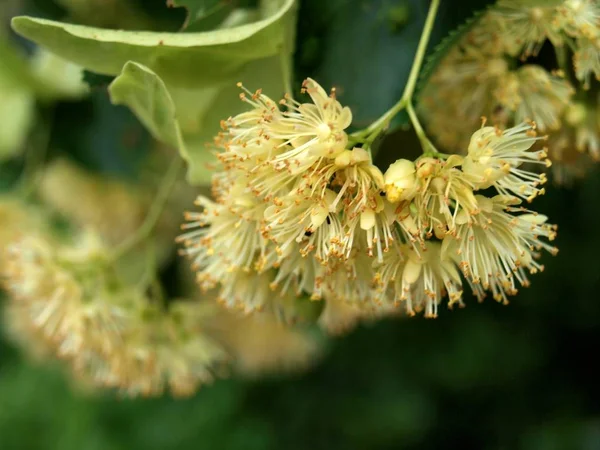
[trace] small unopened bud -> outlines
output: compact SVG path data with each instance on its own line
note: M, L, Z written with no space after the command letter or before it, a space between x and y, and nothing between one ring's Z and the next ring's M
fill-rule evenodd
M406 192L411 190L415 185L416 180L415 175L416 170L414 162L405 159L401 159L391 164L384 175L384 180L387 199L391 202L397 202L406 198Z

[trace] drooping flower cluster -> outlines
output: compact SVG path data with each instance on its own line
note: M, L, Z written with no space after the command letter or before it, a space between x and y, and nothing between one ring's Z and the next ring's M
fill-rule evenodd
M360 318L396 313L401 304L410 315L420 311L433 318L442 299L447 296L450 305L462 303L463 277L480 299L488 292L501 301L516 293L518 285L528 285L527 274L543 269L537 261L540 249L556 251L543 240L555 238L554 227L544 223L546 218L519 205L544 193L545 175L532 172L523 164L549 166L545 150L531 150L540 143L533 124L524 123L505 131L485 126L473 135L465 158L455 155L445 160L424 156L416 161L400 160L390 166L384 175L373 163L368 150L350 146L345 130L351 123L351 112L337 101L334 90L329 96L314 80L307 79L302 87L313 103L300 103L286 96L279 104L260 92L244 92L241 99L249 104L251 110L222 122L223 131L214 140L223 169L213 177L213 200L201 196L197 202L204 210L187 214L182 253L191 258L200 286L206 290L219 286L222 304L248 312L270 309L293 308L308 298L326 301L320 322L328 330L344 329ZM488 199L482 193L492 187L498 195ZM295 303L289 296L300 297Z
M225 352L201 333L191 330L190 314L151 314L152 308L142 290L120 284L109 270L97 263L104 257L104 250L96 239L88 236L73 247L57 246L40 238L25 237L8 246L3 276L5 288L12 298L7 306L6 325L14 337L39 354L55 354L69 361L76 373L105 386L116 388L130 395L156 395L168 387L176 395L185 395L194 391L198 384L213 380L212 368L226 357Z
M534 120L540 132L549 134L551 141L559 144L549 146L550 156L557 163L554 167L555 180L566 181L581 173L589 158L598 159L597 143L600 138L600 124L597 119L598 98L591 88L595 80L600 80L600 4L594 0L570 0L529 3L517 0L500 0L469 28L443 58L426 85L419 101L421 113L426 120L428 129L442 147L453 152L459 152L467 146L472 130L484 115L494 124L504 128L526 120ZM537 55L546 42L555 48L557 65L546 68L526 60ZM577 139L570 139L574 135L584 136ZM574 108L578 108L578 115L573 115Z
M96 234L87 232L74 244L62 244L58 238L51 239L41 234L30 234L13 237L3 252L0 267L3 287L9 296L4 309L4 328L10 337L32 356L39 359L59 358L68 361L76 379L88 386L112 388L127 396L157 396L168 390L173 396L189 396L216 377L228 375L230 365L240 372L253 375L267 371L303 368L316 359L320 351L320 342L304 330L282 327L272 314L244 317L219 308L210 294L199 300L176 299L166 304L143 282L130 283L123 276L121 265L114 262L108 265L108 252Z

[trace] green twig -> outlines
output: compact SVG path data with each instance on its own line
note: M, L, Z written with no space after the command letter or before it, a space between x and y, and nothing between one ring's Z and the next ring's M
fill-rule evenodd
M407 82L400 100L378 119L367 128L352 134L350 137L352 141L364 143L366 148L370 150L370 146L381 133L383 131L388 128L391 121L400 111L406 109L409 114L411 122L419 136L421 143L427 142L427 148L423 148L424 152L430 152L432 148L435 149L425 135L412 106L412 102L414 93L432 31L439 6L441 0L432 0L409 75Z

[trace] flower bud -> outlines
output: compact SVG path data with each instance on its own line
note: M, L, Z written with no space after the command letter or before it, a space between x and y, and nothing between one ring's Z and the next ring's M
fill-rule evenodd
M389 166L384 176L386 196L389 201L394 203L407 198L408 193L415 185L416 180L415 175L415 167L414 162L404 159L400 159Z

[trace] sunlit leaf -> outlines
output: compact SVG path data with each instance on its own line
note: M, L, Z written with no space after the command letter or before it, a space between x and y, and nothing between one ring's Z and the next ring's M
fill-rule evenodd
M178 149L184 158L189 154L182 135L174 102L165 84L161 78L145 66L134 62L130 62L125 65L122 72L109 87L112 103L121 104L128 106L156 139ZM209 181L210 174L205 166L211 155L209 152L198 152L194 160L195 172L195 179L200 183ZM199 159L203 159L202 163Z
M264 3L262 20L236 27L196 33L171 33L137 32L94 28L23 16L12 19L12 25L16 32L61 56L89 70L105 75L118 75L127 61L136 61L148 67L155 72L169 85L196 87L217 83L229 77L235 76L251 61L279 54L289 36L293 35L295 0L271 0Z
M148 68L135 62L129 62L111 85L109 89L113 103L126 105L132 110L155 138L178 149L181 155L189 164L188 180L193 184L207 184L211 176L211 164L216 162L212 153L206 144L211 142L214 135L218 132L220 120L236 114L245 109L246 105L239 100L239 88L232 82L222 86L187 91L169 88L159 76ZM239 79L252 89L261 88L276 99L284 93L284 81L279 57L273 57L251 63L241 75Z

